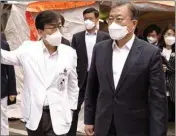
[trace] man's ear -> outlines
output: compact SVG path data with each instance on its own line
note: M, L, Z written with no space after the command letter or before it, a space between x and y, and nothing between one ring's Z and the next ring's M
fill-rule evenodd
M135 28L136 28L138 24L138 20L134 20L133 23Z
M96 19L95 23L97 24L99 21L99 17L97 18Z
M37 29L39 35L43 35L42 34L43 31L39 29Z

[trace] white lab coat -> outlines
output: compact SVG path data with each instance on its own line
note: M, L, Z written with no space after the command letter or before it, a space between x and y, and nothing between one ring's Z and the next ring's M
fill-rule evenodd
M54 132L58 135L66 134L69 130L71 125L72 117L72 113L71 109L75 110L77 107L78 97L79 91L77 77L76 69L77 63L77 58L76 51L70 47L62 44L58 46L58 58L56 66L53 70L54 71L51 80L47 83L44 74L45 70L45 66L43 52L43 41L26 41L16 50L9 52L1 49L1 63L5 64L14 65L21 65L23 69L24 75L24 84L22 104L22 114L24 119L26 123L26 127L31 130L37 130L42 114L44 101L46 97L46 92L50 87L50 91L47 96L49 104L50 110L51 119Z

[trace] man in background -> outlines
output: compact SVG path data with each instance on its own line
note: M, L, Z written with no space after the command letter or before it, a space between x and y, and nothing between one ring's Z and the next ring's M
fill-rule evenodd
M145 29L143 34L144 38L144 40L152 44L158 46L156 47L160 47L160 38L161 30L156 24L152 24L150 25Z
M97 28L99 20L99 13L96 9L92 8L88 8L83 11L83 16L86 29L85 31L82 31L73 35L72 43L72 47L76 50L78 58L77 61L78 84L79 88L80 88L78 102L78 106L76 111L74 111L71 129L70 130L68 134L68 136L76 136L78 120L78 115L80 111L82 103L84 102L84 99L86 87L87 78L89 71L92 55L93 48L95 44L102 41L110 38L108 34L104 32L98 30Z

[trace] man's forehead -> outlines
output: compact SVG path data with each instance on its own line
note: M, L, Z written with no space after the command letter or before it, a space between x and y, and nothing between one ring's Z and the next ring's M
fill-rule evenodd
M148 33L148 35L153 35L151 36L156 35L157 35L157 33L154 29L152 32Z
M84 14L84 17L91 17L96 15L92 12L90 13L88 13Z

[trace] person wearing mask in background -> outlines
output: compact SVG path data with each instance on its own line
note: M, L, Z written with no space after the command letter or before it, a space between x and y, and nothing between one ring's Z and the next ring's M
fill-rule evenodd
M17 93L16 86L16 81L14 68L13 66L1 64L1 135L9 135L9 128L7 112L7 107L9 104L13 104L16 103L16 97ZM5 50L10 51L9 44L4 40L5 38L5 34L3 38L1 32L1 48Z
M166 85L168 101L169 117L169 121L175 121L175 27L170 25L164 30L162 38L163 43L162 46L162 56L165 58L166 62L164 66L163 64L163 68L165 72L166 80Z
M13 51L6 51L1 49L1 63L5 64L22 66L24 73L24 85L22 105L22 112L23 118L26 123L26 125L28 136L46 136L50 135L55 136L61 135L64 136L69 130L71 125L73 109L74 111L77 107L78 95L79 91L78 84L76 68L77 66L77 58L76 51L72 48L66 45L61 44L61 40L62 36L59 30L61 25L61 17L53 11L43 11L37 15L35 22L36 29L37 29L39 34L43 39L39 41L26 41L17 49Z
M155 45L160 48L160 38L161 30L157 25L153 24L149 25L144 31L143 34L144 40L154 45Z
M138 11L133 3L129 2L119 2L111 9L109 17L109 32L111 39L96 44L93 51L92 61L89 73L85 98L85 131L88 136L92 135L99 136L167 136L167 100L166 96L164 72L163 73L160 49L144 41L137 38L134 34L135 29L138 23Z
M72 47L76 50L78 58L77 64L78 64L77 68L78 78L78 84L80 89L78 101L78 106L76 111L74 111L72 125L70 130L68 134L68 136L76 136L78 120L78 116L81 108L82 102L83 104L85 94L87 78L90 66L92 55L93 48L95 44L102 41L110 38L108 34L104 32L100 31L97 30L97 24L99 21L99 13L96 9L92 8L88 8L83 11L83 16L85 24L86 30L75 34L73 36L72 43Z

